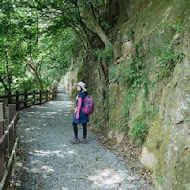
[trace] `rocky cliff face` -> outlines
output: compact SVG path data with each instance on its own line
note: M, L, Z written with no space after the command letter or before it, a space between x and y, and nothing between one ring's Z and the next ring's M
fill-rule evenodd
M155 1L157 0L125 1L119 1L120 8L117 27L115 26L113 44L114 60L108 66L108 70L109 76L107 76L102 59L91 54L83 56L82 61L74 64L78 65L78 75L77 79L85 81L89 91L95 99L96 109L91 121L95 127L101 129L107 134L109 138L117 138L119 144L125 136L130 138L132 143L142 146L142 152L139 159L144 166L150 169L153 173L153 181L157 189L170 190L181 190L190 189L190 93L190 58L189 54L190 50L190 2L186 0L167 0Z

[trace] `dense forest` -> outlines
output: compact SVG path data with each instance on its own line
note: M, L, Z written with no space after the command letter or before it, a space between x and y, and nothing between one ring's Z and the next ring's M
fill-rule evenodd
M71 26L72 25L71 20L73 20L72 15L65 12L70 10L67 8L67 4L56 1L7 1L0 1L0 82L0 92L3 94L10 94L17 90L23 91L39 89L41 90L48 89L54 83L60 80L60 78L67 70L71 62L73 55L77 53L80 48L80 42Z

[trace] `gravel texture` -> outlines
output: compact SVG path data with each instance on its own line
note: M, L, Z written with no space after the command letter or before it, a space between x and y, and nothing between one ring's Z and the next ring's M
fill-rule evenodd
M148 190L153 190L154 188L149 186L140 176L132 172L127 165L125 160L118 156L117 152L114 152L107 149L98 141L98 137L89 130L88 131L88 144L79 144L73 145L68 141L73 138L72 118L73 116L72 110L74 105L68 95L59 92L56 99L40 106L34 106L28 109L20 111L20 116L18 134L20 138L20 154L15 165L11 180L11 184L9 189L26 190L97 190ZM79 124L79 137L82 137L82 126Z

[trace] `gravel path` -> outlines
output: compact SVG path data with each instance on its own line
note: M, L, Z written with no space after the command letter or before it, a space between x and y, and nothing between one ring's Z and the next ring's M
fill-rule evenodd
M20 147L22 153L16 162L14 171L11 180L12 180L11 185L16 187L17 190L92 190L127 190L152 190L153 188L148 186L138 175L131 172L126 165L126 162L114 152L105 149L98 140L98 137L88 130L88 143L75 145L70 144L69 141L73 136L72 119L73 104L70 98L65 93L59 93L56 99L41 106L36 106L20 112L19 129L18 133L20 138ZM82 127L79 125L79 133L82 137Z

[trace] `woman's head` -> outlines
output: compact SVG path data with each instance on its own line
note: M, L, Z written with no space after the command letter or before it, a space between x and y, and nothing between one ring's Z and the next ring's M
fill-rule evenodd
M87 91L85 87L85 83L81 82L79 82L77 86L77 91L84 91L82 92Z

